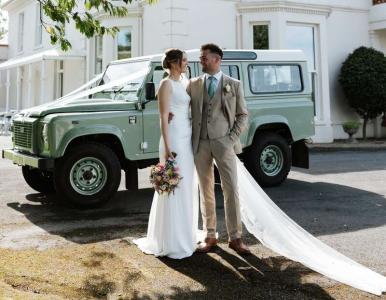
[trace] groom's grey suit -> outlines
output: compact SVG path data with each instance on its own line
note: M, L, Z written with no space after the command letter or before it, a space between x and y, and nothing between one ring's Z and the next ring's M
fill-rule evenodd
M201 194L201 208L204 229L207 233L207 237L214 238L216 231L216 211L214 187L213 158L216 162L221 178L224 197L226 224L229 238L233 240L241 237L242 230L237 183L236 153L240 154L242 150L239 136L248 124L248 114L240 81L234 79L223 74L214 95L211 99L207 93L206 77L202 76L192 79L186 89L192 100L192 140L195 163L199 178Z

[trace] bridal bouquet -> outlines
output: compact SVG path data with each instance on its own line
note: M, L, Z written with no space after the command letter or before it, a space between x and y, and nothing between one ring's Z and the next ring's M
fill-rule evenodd
M177 187L182 178L179 173L179 169L176 165L176 162L174 158L170 158L164 163L166 164L159 163L156 165L151 167L150 181L156 191L160 194L166 193L170 196L170 193L174 193L175 188ZM175 153L172 154L176 157Z

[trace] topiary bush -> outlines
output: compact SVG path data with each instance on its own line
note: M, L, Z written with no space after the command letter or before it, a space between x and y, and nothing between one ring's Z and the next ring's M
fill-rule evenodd
M339 82L348 101L350 106L363 118L363 138L366 139L366 126L368 121L378 116L385 110L386 104L386 59L383 53L372 48L360 47L350 54L343 63L339 77Z

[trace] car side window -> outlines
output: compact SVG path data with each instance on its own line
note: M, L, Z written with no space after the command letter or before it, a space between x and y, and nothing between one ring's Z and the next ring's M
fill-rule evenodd
M153 71L152 82L153 82L155 86L155 90L157 93L161 80L167 76L168 76L168 73L162 68L163 67L159 65L155 67ZM190 66L187 67L187 71L185 74L186 78L189 79L191 78L191 70Z
M221 71L225 74L229 76L238 80L240 80L239 69L240 68L236 65L221 65Z
M278 93L295 92L299 92L303 90L303 85L300 66L298 65L270 65L266 64L262 65L254 64L248 66L248 71L250 87L251 91L255 94L262 93Z

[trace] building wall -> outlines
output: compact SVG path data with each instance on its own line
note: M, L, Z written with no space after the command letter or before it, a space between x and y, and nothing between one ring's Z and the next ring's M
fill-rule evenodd
M166 48L175 47L186 49L199 48L203 43L214 42L225 48L253 48L253 24L267 24L269 28L269 39L270 49L287 49L287 31L289 25L312 26L315 33L316 71L316 134L314 142L329 142L333 140L348 137L342 130L341 123L359 118L347 104L338 82L341 64L354 49L360 46L372 46L386 52L386 17L381 14L386 8L386 3L374 7L371 0L292 0L284 1L270 0L209 0L163 0L152 6L140 1L129 5L129 15L123 18L114 18L101 14L96 15L103 25L110 26L127 27L131 29L131 45L132 57L163 52ZM44 33L42 46L35 48L36 0L17 0L10 11L9 38L9 57L25 55L51 48L48 35ZM98 73L95 69L95 38L87 40L70 25L66 31L75 51L88 51L85 62L67 60L64 65L64 95L93 77ZM111 61L117 59L117 39L110 36L103 36L103 68ZM57 98L55 91L56 70L54 62L47 62L47 72L46 101ZM24 49L22 53L17 53L17 39L18 15L21 11L25 11L25 22ZM40 88L40 64L33 64L33 93L35 97L34 106L42 102L39 98ZM385 130L370 123L368 130L369 135L386 136ZM28 101L23 98L22 107L28 106ZM16 97L16 92L13 87L11 97ZM23 79L23 84L25 89L28 81ZM16 80L16 75L12 74L12 81ZM0 97L0 111L3 104Z
M202 0L189 1L183 0L164 0L155 5L150 6L146 4L144 12L144 55L149 54L163 52L166 48L176 47L184 49L196 49L202 44L209 42L217 43L225 48L236 48L236 28L235 1L210 0L212 1Z

